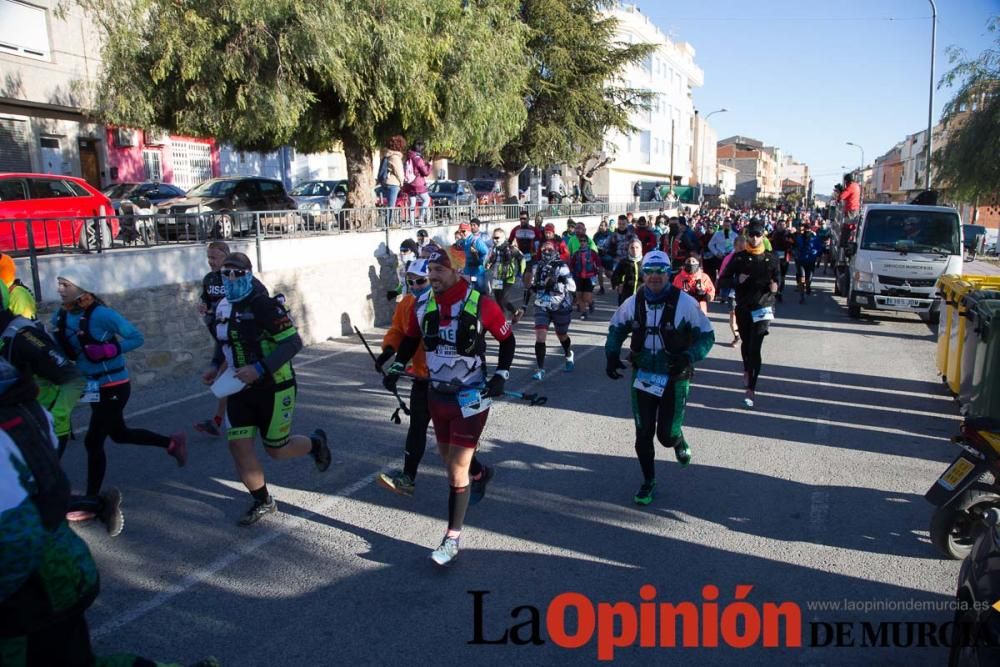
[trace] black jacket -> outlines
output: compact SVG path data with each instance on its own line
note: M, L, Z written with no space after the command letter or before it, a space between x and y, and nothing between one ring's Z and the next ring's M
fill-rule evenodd
M753 310L774 305L775 297L770 290L770 282L779 283L781 270L779 261L773 253L766 251L758 255L753 255L746 251L734 255L719 280L731 280L731 285L735 288L737 308ZM743 283L739 282L739 276L745 274L749 276Z

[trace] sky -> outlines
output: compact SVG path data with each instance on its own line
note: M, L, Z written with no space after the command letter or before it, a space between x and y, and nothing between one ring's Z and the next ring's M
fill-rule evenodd
M784 0L700 0L696 3L639 0L635 3L669 38L690 43L696 51L695 62L704 72L704 87L693 89L694 106L703 114L725 107L729 112L715 114L710 121L720 139L734 135L748 136L776 146L809 165L819 195L829 193L845 171L842 167L856 168L861 162L860 150L845 144L850 141L863 147L865 162L870 164L908 134L926 129L930 81L931 8L929 0L842 0L826 3ZM986 28L989 17L1000 15L1000 0L937 0L937 34L934 109L934 123L951 94L936 84L949 68L948 46L959 46L974 58L997 40Z

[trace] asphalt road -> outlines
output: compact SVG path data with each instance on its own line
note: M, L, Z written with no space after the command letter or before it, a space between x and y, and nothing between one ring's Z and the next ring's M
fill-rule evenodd
M953 596L959 564L936 556L926 534L931 509L921 497L952 456L958 409L934 374L935 334L914 315L849 321L827 278L818 277L816 293L803 306L789 293L763 349L765 362L754 412L742 408L741 365L721 306L711 307L719 343L697 370L685 431L694 453L692 465L682 470L667 450L658 447L658 494L652 505L638 509L630 500L640 481L626 383L604 377L603 343L612 297L599 297L599 317L571 328L578 363L573 374L562 373L554 341L544 382L531 383L531 331L526 321L515 329L520 346L510 386L548 395L544 408L503 401L491 411L481 457L499 470L484 502L470 509L459 561L449 569L437 569L427 558L445 529L447 484L437 456L430 444L413 498L398 497L373 484L375 472L400 465L405 428L388 421L394 406L357 341L339 340L304 350L296 364L301 388L295 427L303 433L322 425L331 434L335 465L323 475L306 459L264 464L281 512L247 530L234 525L250 500L236 478L225 442L192 436L188 468L180 469L161 451L109 444L109 483L123 489L127 521L123 535L112 540L96 525L79 527L99 563L104 590L88 615L99 652L133 651L156 659L189 662L211 654L227 665L586 664L597 662L597 634L575 650L554 644L545 611L560 593L577 592L593 601L640 603L640 587L653 585L656 603L693 602L701 616L700 644L710 643L714 622L704 586L718 586L719 616L734 602L738 584L753 586L745 600L759 611L766 602L800 604L802 634L780 632L782 647L642 648L638 642L614 652L615 664L942 665L946 648L861 647L862 622L947 622L950 610L890 610L891 605L945 605ZM136 392L129 407L132 424L169 433L210 414L213 404L196 380ZM511 625L530 621L531 606L538 608L541 644L470 644L475 638L474 596L468 592L482 590L482 639L497 641ZM853 623L854 647L819 646L833 622ZM816 610L809 603L845 601L874 601L883 608L874 612ZM77 488L83 482L84 455L78 440L64 462ZM565 632L577 633L576 612L569 613ZM527 624L514 637L525 641L532 635ZM612 622L604 632L628 629Z

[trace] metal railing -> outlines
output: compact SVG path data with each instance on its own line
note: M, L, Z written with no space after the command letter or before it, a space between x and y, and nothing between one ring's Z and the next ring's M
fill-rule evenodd
M350 209L311 209L235 212L218 212L194 209L148 213L124 203L119 214L112 216L76 216L30 217L0 220L0 252L29 259L36 294L39 288L37 262L38 256L59 253L98 253L159 246L205 243L212 240L244 237L257 239L259 257L262 240L349 233L387 233L391 230L455 224L475 218L486 224L516 222L523 210L533 221L539 213L545 218L558 217L613 216L631 211L637 213L668 212L666 202L648 201L635 204L634 200L578 202L565 199L557 203L525 204L468 204L449 206L434 205L426 208L405 206Z

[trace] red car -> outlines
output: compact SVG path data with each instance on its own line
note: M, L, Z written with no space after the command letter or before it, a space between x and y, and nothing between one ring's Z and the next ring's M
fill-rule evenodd
M96 231L100 225L102 242L106 247L119 232L119 224L109 199L81 178L46 174L14 173L0 173L0 251L7 252L25 251L29 248L27 220L31 219L34 246L39 249L66 247L94 248L97 244ZM87 233L81 233L86 224Z

